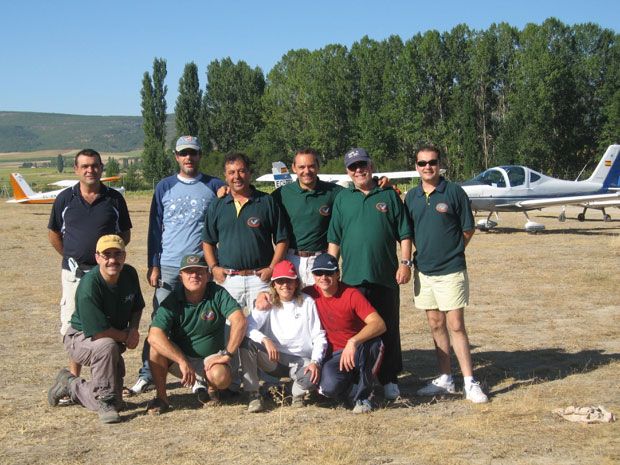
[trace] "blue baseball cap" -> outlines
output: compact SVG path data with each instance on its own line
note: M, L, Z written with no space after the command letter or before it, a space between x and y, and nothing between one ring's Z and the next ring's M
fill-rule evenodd
M179 152L185 149L191 149L195 150L199 152L201 151L201 144L198 138L193 136L181 136L177 141L175 151Z
M337 271L339 268L337 259L331 255L327 253L323 253L317 257L312 267L311 272L322 270L327 271Z
M358 162L363 162L370 163L371 161L370 157L368 153L365 149L361 148L353 148L347 152L344 156L344 160L345 168L347 168L352 164Z

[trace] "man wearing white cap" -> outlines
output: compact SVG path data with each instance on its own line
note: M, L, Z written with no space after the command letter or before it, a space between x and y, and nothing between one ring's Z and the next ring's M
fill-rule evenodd
M126 255L124 241L118 235L106 235L99 239L96 246L96 266L81 279L76 294L76 309L71 320L71 326L64 337L64 344L69 356L81 365L90 366L91 382L73 375L67 370L61 370L54 385L48 392L48 401L51 407L57 406L61 399L68 395L76 402L91 410L98 411L101 421L105 423L119 423L121 419L118 412L122 405L122 389L125 370L124 361L121 355L126 349L134 349L138 346L139 338L138 329L144 303L136 270L125 262Z
M152 201L149 219L148 242L148 269L147 278L151 286L156 288L153 303L153 318L159 305L179 283L179 264L184 255L201 253L202 247L200 236L203 225L205 212L212 200L216 198L216 193L219 188L226 185L222 180L199 172L199 165L202 157L201 144L198 138L190 135L181 137L176 141L175 158L179 166L179 173L163 179L156 186ZM148 364L149 341L145 341L142 357L144 363L140 370L138 382L130 389L132 394L142 393L154 387Z

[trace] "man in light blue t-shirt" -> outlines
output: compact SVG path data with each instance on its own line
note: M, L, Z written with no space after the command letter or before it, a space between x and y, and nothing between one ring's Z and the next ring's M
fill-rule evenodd
M177 141L175 149L175 158L179 166L179 173L165 178L158 183L153 196L149 219L148 242L148 269L147 278L151 286L156 288L153 303L153 318L160 304L172 291L179 282L179 264L184 256L191 254L198 254L202 252L201 232L203 227L205 213L209 205L217 196L217 189L228 184L219 179L199 172L199 165L202 157L201 144L198 138L193 136L182 136ZM139 394L155 387L148 366L149 346L146 340L142 356L143 362L138 381L127 394Z

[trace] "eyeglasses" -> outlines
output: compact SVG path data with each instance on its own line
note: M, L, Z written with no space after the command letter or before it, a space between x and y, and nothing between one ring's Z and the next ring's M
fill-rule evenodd
M121 259L125 256L125 252L124 251L121 251L117 252L108 252L98 253L99 256L105 260L108 261L113 258L117 260Z
M185 149L177 153L177 155L181 157L190 156L196 156L200 153L198 151L191 149Z
M363 169L367 168L368 163L363 161L359 161L361 162L356 162L348 166L347 169L348 170L352 172L354 172L358 169Z
M277 278L273 280L274 283L280 286L284 285L286 283L291 283L295 282L295 279L283 278Z
M421 160L416 162L417 166L421 167L425 167L427 164L431 166L437 166L439 162L439 160L437 159L432 159L427 161L425 160Z
M311 273L317 276L326 276L330 277L334 275L335 271L336 270L316 270Z

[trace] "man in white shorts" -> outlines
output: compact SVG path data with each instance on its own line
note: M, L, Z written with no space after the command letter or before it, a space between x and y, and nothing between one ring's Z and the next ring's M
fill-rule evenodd
M454 394L456 390L450 367L450 336L464 379L465 398L475 403L488 402L488 398L474 378L468 338L464 322L464 310L469 300L469 284L464 250L475 232L473 218L468 197L460 186L446 181L440 174L441 162L439 149L432 146L424 146L416 152L416 168L420 175L421 182L416 189L409 191L404 201L413 223L415 248L414 299L417 308L425 310L432 332L441 375L417 391L418 395Z

